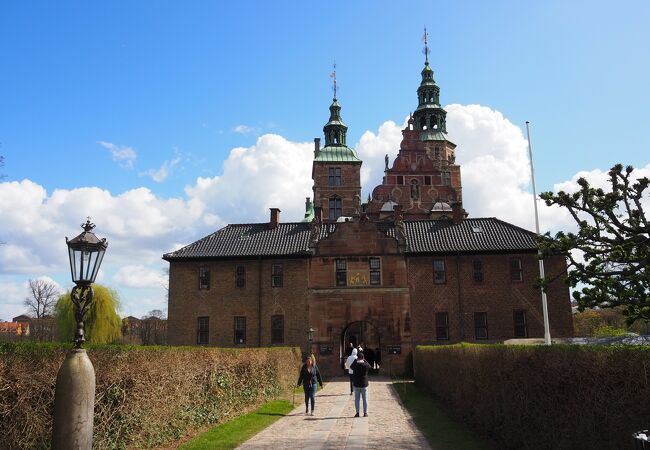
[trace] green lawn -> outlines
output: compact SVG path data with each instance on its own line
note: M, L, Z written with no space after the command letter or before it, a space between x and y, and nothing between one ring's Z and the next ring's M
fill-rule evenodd
M198 436L180 447L179 448L183 450L218 449L233 449L251 437L288 413L294 408L290 402L283 400L275 400L265 404L257 410L229 421L215 427L211 430Z
M493 448L486 440L478 436L464 425L448 416L437 402L429 395L417 387L411 382L394 382L393 385L404 405L414 419L416 425L426 438L433 449L440 450L488 450Z

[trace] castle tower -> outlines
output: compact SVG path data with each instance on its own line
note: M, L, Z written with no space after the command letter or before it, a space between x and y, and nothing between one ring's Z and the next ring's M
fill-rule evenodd
M428 63L428 44L425 48L425 65L421 73L421 83L417 90L418 102L417 108L410 118L407 126L402 132L403 137L398 155L390 168L387 155L384 175L382 184L374 188L371 198L365 208L370 218L376 219L391 218L398 204L405 219L412 220L435 219L463 215L460 167L455 162L455 144L448 140L446 125L446 111L440 106L440 90L433 77L434 73Z
M353 149L349 148L346 143L347 128L340 115L341 108L336 97L336 79L334 79L334 96L333 101L329 108L330 112L329 120L324 127L325 143L324 147L320 149L320 139L315 138L314 158L312 168L314 206L322 208L324 221L334 222L342 216L347 217L357 216L360 211L360 169L362 162L358 157Z

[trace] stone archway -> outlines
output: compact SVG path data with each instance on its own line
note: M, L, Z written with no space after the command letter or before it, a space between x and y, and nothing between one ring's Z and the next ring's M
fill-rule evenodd
M342 367L351 350L350 343L355 347L363 345L365 355L368 362L374 367L376 366L377 356L381 361L381 332L379 328L371 322L362 320L363 321L354 321L347 324L341 332L340 353Z

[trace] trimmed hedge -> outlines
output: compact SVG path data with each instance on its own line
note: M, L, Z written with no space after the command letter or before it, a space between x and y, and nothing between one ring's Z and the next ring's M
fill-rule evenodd
M416 384L424 387L449 406L452 412L480 432L491 437L504 449L609 449L616 450L632 448L632 432L650 428L650 346L521 346L457 344L459 345L417 347L415 357Z
M93 449L150 448L170 443L199 428L238 416L281 394L286 394L294 385L300 360L300 350L291 348L229 349L194 347L154 347L107 345L89 345L88 353L96 371L96 392ZM0 349L0 447L13 449L24 448L50 448L56 374L70 346L66 344L2 343Z

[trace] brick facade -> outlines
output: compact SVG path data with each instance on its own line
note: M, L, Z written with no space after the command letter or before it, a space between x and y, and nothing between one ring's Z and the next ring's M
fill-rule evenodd
M284 315L284 345L296 345L305 341L304 325L307 321L306 293L309 261L304 258L258 258L248 259L174 262L170 264L169 284L170 290L168 309L168 341L170 345L197 345L198 317L209 317L209 337L207 345L223 347L254 347L271 345L271 315ZM244 344L234 343L234 318L236 317L246 317L246 338ZM202 266L210 270L210 289L199 289L199 270ZM271 282L273 264L282 266L282 286L272 287ZM237 267L245 267L245 287L237 287Z
M282 315L284 320L284 344L307 349L307 329L314 328L312 350L325 374L338 374L350 338L349 327L363 325L365 331L356 335L368 346L381 349L382 365L393 373L404 371L407 357L415 345L452 343L461 341L491 343L516 338L513 313L522 310L525 315L525 337L544 337L540 293L533 285L539 273L536 253L418 255L403 253L396 240L379 230L375 222L358 220L338 224L336 232L321 240L312 255L292 258L268 258L189 261L172 261L170 268L170 286L168 340L171 345L197 345L198 317L209 317L209 337L207 345L225 347L271 346L271 316ZM568 287L559 278L549 286L548 300L552 337L572 337L572 323ZM234 320L235 316L246 317L246 339L244 344L234 343ZM448 340L437 336L436 313L448 313ZM477 339L474 313L486 313L487 339ZM546 273L551 274L563 272L566 263L562 257L546 259ZM370 284L370 258L379 259L379 284ZM210 289L199 289L199 268L207 268L210 273ZM444 263L444 283L434 283L434 259ZM512 281L511 265L514 258L521 261L522 281ZM282 286L272 287L273 265L282 266ZM337 261L345 261L345 285L337 285ZM237 287L237 267L245 267L245 287ZM482 282L475 281L475 261L480 261ZM400 348L401 354L388 355L388 347Z

